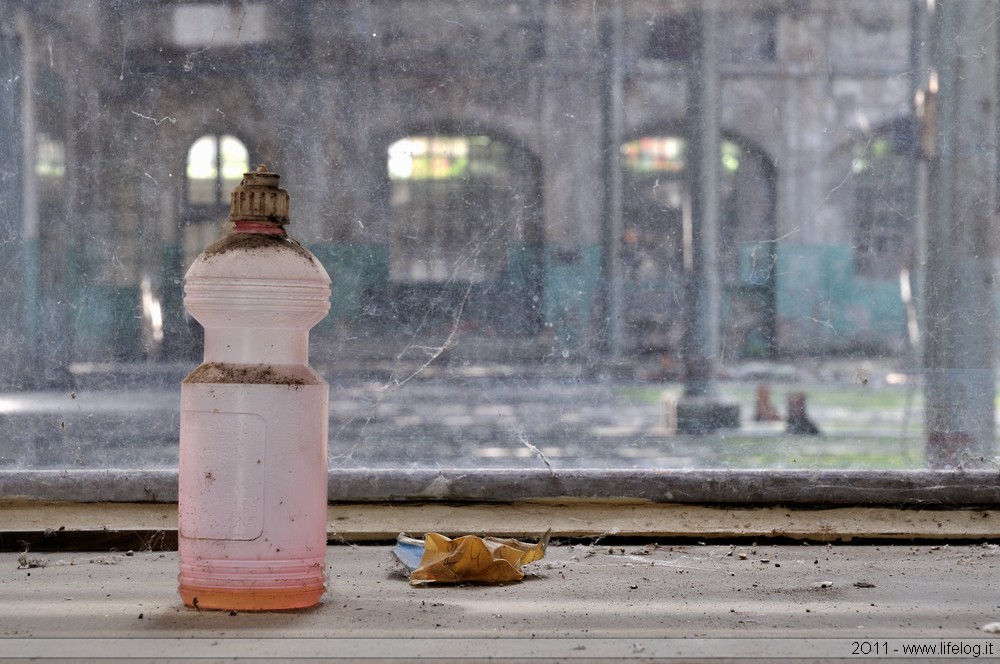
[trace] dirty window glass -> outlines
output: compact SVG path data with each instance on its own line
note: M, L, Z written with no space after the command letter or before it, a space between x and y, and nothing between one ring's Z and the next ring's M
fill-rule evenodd
M994 467L996 454L997 89L999 9L987 0L940 3L930 0L637 0L632 2L393 0L293 2L54 1L9 3L0 20L0 308L0 471L177 468L180 380L201 363L204 334L184 305L184 273L199 252L228 231L229 195L245 171L265 162L292 196L290 234L316 254L333 280L331 310L311 331L310 363L330 383L329 466L337 469L819 469L895 470Z

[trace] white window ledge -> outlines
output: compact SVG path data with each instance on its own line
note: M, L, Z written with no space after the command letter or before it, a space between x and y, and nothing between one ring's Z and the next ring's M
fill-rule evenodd
M997 545L938 546L930 544L886 546L800 545L617 545L593 544L553 544L524 581L510 585L414 588L396 572L388 546L333 546L328 548L328 591L315 609L283 613L214 612L183 608L176 593L177 557L171 552L36 555L37 568L19 568L17 553L0 554L0 638L4 657L128 658L146 661L151 657L295 659L380 658L388 660L517 658L568 661L579 659L682 658L686 660L727 656L772 661L780 659L850 658L860 643L897 650L906 646L979 647L982 654L1000 652L1000 640L980 628L998 619L994 568L1000 559Z

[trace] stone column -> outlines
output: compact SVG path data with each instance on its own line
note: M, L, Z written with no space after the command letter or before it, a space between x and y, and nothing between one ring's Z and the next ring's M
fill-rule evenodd
M718 401L715 380L719 349L721 286L717 250L718 245L720 160L718 46L718 8L715 0L706 0L697 19L698 23L689 71L689 95L686 169L691 195L692 222L690 232L685 234L685 292L685 323L682 344L684 367L684 395L677 405L677 433L697 434L709 433L720 428L735 428L739 426L739 406Z

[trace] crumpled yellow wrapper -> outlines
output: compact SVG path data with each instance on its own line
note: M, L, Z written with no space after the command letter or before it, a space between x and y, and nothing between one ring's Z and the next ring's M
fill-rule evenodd
M536 543L524 542L516 540L468 535L452 539L436 533L427 533L423 541L399 535L393 553L410 571L409 580L411 585L471 583L498 584L519 581L524 578L523 565L540 560L544 555L551 531L547 531ZM422 552L417 563L416 556Z

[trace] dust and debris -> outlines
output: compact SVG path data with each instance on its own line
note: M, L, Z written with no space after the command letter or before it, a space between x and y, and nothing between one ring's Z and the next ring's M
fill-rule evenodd
M261 384L295 386L318 384L316 379L301 367L265 364L242 364L210 362L201 365L191 372L182 382L188 384L205 383L228 384Z
M39 557L29 557L27 549L18 555L18 569L36 569L50 567L54 567L73 566L87 564L112 565L116 565L123 561L123 556L119 554L112 554L83 559L61 559L51 560L47 558Z
M542 450L525 438L524 433L519 433L519 441L544 463L548 468L551 477L559 477L548 458Z
M300 243L284 234L275 234L240 232L232 232L217 241L204 250L202 257L207 259L233 251L241 251L251 253L266 251L271 252L279 251L284 252L292 252L310 263L314 260L313 255Z
M27 555L27 550L18 555L18 569L27 569L42 568L47 567L48 563L47 559L34 557L29 558Z

